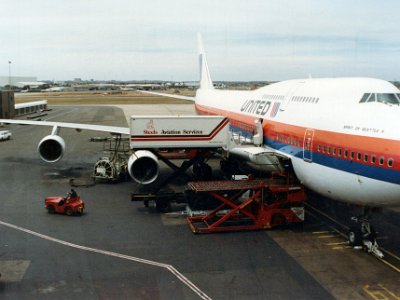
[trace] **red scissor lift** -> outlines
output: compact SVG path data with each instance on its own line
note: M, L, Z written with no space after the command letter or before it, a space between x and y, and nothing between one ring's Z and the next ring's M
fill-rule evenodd
M273 183L258 179L256 180L237 180L207 181L189 182L188 186L192 193L204 193L216 199L221 203L215 209L204 216L191 216L187 217L187 221L191 229L194 233L205 233L248 230L260 230L291 223L304 221L304 208L305 194L302 186L283 183L279 184Z

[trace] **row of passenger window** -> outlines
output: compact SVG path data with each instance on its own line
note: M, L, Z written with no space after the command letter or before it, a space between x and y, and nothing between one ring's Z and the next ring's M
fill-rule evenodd
M236 121L232 119L230 121L231 132L235 127L237 128L244 131L249 132L247 133L255 134L255 132L256 130L254 125L249 125L242 122Z
M388 167L393 167L394 162L394 158L389 158L386 160L387 159L383 156L378 157L374 154L371 155L359 152L356 152L352 150L345 149L328 146L322 145L318 145L317 147L317 151L321 153L325 153L329 155L340 157L347 159L359 161L363 161L365 163L375 164L377 163L381 166L382 166L386 163Z
M313 103L317 103L319 102L319 98L315 97L310 97L298 96L294 96L293 98L292 96L292 101L297 102Z
M263 94L262 99L269 100L284 100L284 96L280 95L264 95Z
M327 154L333 156L346 159L354 160L366 163L374 164L378 164L382 166L386 163L388 167L393 167L394 163L394 159L390 158L386 159L383 155L378 158L375 154L369 155L371 154L365 154L351 150L339 148L323 145L318 144L317 149L319 153ZM276 137L277 141L282 142L286 144L291 145L298 147L302 147L300 139L296 137L283 135L278 134ZM310 148L310 144L306 144L306 148Z
M278 140L276 141L282 142L286 144L295 146L297 147L301 147L301 142L299 138L291 136L281 135L278 134L276 138Z

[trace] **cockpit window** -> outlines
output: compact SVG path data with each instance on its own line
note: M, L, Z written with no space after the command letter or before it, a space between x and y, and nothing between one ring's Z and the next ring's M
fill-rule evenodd
M392 105L400 105L400 94L388 93L365 93L361 99L359 103L376 102L385 103L383 104Z
M370 96L367 100L367 102L375 102L376 100L376 94L372 94L374 93L370 94Z
M379 102L396 105L399 105L399 101L396 96L395 94L377 94L377 101Z
M365 93L359 103L363 103L367 101L368 97L369 98L371 94L369 93Z

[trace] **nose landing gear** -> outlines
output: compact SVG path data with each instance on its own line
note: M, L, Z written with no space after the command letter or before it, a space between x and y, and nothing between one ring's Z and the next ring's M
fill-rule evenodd
M353 217L350 219L357 223L357 225L351 227L348 233L348 241L350 245L355 249L360 250L364 250L374 255L379 258L383 258L384 256L382 252L379 248L379 246L376 240L376 232L374 228L370 223L367 217L369 213L367 213L362 216L358 217Z

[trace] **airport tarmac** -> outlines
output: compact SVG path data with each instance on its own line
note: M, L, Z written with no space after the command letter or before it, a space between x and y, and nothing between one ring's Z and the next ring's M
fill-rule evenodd
M70 190L69 180L74 177L80 182L88 182L95 162L102 156L102 143L89 142L89 138L108 134L64 129L60 133L68 145L63 160L55 164L46 164L39 159L36 149L39 140L51 132L51 128L24 126L11 126L13 140L0 143L0 272L0 299L265 299L400 299L400 270L396 270L369 254L348 248L344 239L324 223L310 218L301 226L264 231L201 235L193 235L182 216L158 214L154 209L130 201L130 194L139 188L133 181L110 184L101 183L76 189L86 203L86 213L82 216L51 215L46 212L43 200L45 196L63 195ZM127 107L98 106L94 107L83 106L77 107L57 106L44 118L55 121L91 123L102 125L127 126L127 117L131 114L193 114L193 106L136 105ZM388 232L384 233L391 251L400 257L399 211L391 210L385 213Z

